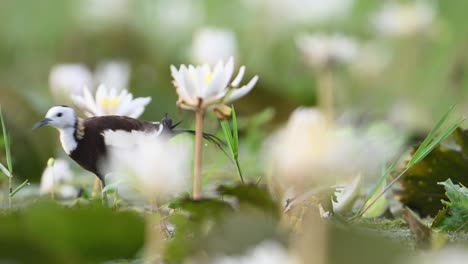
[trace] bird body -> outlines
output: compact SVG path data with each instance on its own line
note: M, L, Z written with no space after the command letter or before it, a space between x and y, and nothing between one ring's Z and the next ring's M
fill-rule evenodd
M33 128L38 128L47 125L57 128L60 133L60 140L63 148L70 158L86 170L91 172L97 176L102 183L103 188L105 185L105 175L111 172L106 170L105 162L107 162L108 156L111 149L121 151L131 151L135 144L139 144L147 139L147 137L157 137L163 134L170 137L183 133L195 134L193 130L173 130L179 123L173 125L171 119L168 119L166 115L161 122L155 122L143 121L125 116L101 116L84 119L78 118L76 113L72 108L65 106L54 106L47 113L45 119L37 123ZM224 143L214 135L203 133L203 137L216 145L221 149ZM143 141L134 139L142 136L145 137Z
M112 132L121 132L131 134L134 132L140 132L145 134L145 136L158 136L163 133L172 134L177 134L177 132L173 132L173 126L171 120L166 118L161 122L151 122L138 120L130 117L122 116L102 116L85 119L78 118L75 112L72 108L64 106L57 106L50 109L46 115L45 119L35 125L35 129L47 125L55 127L59 130L61 143L64 150L68 156L83 168L95 174L102 182L105 186L105 181L104 176L108 173L102 170L102 163L106 161L108 150L113 145L122 145L112 139Z

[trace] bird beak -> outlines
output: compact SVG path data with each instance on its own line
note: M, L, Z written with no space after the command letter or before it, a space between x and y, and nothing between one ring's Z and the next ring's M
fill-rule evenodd
M49 124L51 120L52 119L46 118L44 119L43 120L39 122L34 125L33 129L36 129Z

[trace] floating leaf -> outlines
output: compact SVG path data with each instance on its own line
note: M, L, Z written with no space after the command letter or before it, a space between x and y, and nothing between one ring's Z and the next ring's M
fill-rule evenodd
M421 161L408 170L405 175L400 181L401 189L394 192L397 199L413 210L423 216L430 215L435 216L443 207L441 200L446 198L444 188L437 182L444 182L449 178L456 182L460 182L464 185L468 185L468 158L458 148L449 148L439 145ZM468 132L457 129L454 134L461 133L466 134ZM456 145L463 146L464 141L458 141Z
M17 263L37 263L40 259L40 263L98 263L111 260L133 258L144 244L144 219L133 212L116 212L102 206L77 208L65 208L54 204L40 202L24 211L0 216L0 254L2 259Z

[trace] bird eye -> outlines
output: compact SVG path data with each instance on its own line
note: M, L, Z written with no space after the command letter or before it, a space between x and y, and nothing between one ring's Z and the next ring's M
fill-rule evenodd
M62 113L59 113L55 116L60 117L62 116Z

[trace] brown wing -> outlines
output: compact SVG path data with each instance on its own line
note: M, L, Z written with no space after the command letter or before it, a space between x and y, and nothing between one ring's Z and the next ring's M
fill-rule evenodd
M158 125L145 121L141 121L130 117L122 116L101 116L99 117L95 117L89 118L84 121L84 125L85 129L91 129L93 133L101 134L105 131L108 130L141 131L148 131L146 132L152 131L158 128Z
M84 120L84 134L82 138L78 140L78 147L69 156L82 167L87 170L95 174L101 179L104 175L99 170L99 165L106 157L106 148L103 135L102 135L105 130L145 131L149 132L158 129L159 125L150 122L142 121L133 118L122 116L103 116L99 117L94 117Z

